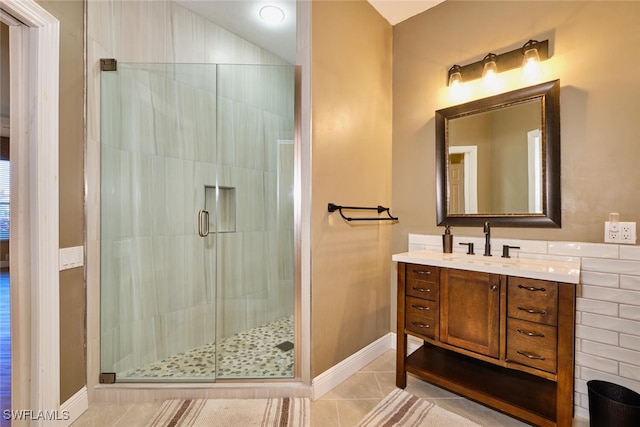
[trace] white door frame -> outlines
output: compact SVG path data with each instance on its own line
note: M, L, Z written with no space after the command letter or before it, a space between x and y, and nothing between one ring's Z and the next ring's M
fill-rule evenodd
M477 177L477 146L449 146L449 155L454 154L464 154L464 214L478 214L478 201L477 188L478 184Z
M0 8L25 24L10 26L11 115L10 119L11 169L11 236L10 243L12 354L12 407L17 410L48 411L52 413L60 410L59 269L59 177L58 173L59 97L59 21L32 0L0 0ZM52 425L58 421L39 418L28 423L37 426Z

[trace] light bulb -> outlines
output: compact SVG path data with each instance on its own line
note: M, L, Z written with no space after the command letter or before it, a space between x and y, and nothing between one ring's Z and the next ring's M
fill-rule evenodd
M497 55L489 53L483 60L484 64L483 72L482 77L485 78L491 78L496 75L498 71L496 62L497 58Z
M261 8L259 12L261 18L266 22L271 24L275 24L279 23L283 21L285 16L283 10L276 6L268 5Z
M459 65L454 65L449 71L449 78L448 85L451 87L455 85L458 85L462 83L461 69Z
M499 80L497 75L498 71L496 62L497 58L497 55L489 53L484 59L484 65L482 77L485 88L490 92L495 92L499 90Z
M539 57L538 52L536 48L530 48L524 52L524 56L523 60L522 67L523 78L527 81L533 82L540 79L542 76Z

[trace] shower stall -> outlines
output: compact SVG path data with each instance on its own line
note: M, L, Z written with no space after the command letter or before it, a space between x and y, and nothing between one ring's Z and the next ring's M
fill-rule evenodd
M101 72L101 235L100 239L101 283L100 369L102 382L213 381L224 379L294 378L294 365L294 66L284 65L157 64L117 63L116 70Z

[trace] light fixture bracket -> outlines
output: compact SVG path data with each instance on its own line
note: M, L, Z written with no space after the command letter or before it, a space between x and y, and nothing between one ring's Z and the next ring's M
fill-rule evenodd
M502 54L496 54L495 58L498 72L503 72L521 67L524 56L525 48L536 47L541 62L549 58L548 44L548 40L541 41L529 40L524 46ZM463 82L474 80L482 77L486 56L482 60L456 68L461 74ZM454 67L450 68L447 74L447 87L449 84L450 78L453 71Z

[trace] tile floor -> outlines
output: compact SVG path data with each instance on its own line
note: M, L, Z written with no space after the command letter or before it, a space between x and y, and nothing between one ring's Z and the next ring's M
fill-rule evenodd
M294 376L293 363L293 339L294 333L293 316L288 316L220 340L219 344L211 343L177 354L139 368L116 374L121 381L138 380L188 381L189 379L216 378L222 379L255 378L290 378ZM222 368L216 370L217 360ZM291 346L280 347L287 342Z
M395 351L390 350L316 401L311 402L311 427L348 427L355 426L365 414L369 411L395 387ZM527 426L524 423L458 396L410 376L406 390L417 396L430 399L440 406L470 419L483 426ZM89 409L71 426L75 427L94 426L98 427L125 426L144 426L162 403L161 402L142 404L114 404L98 403L90 405ZM574 419L574 427L588 427L588 421L581 419Z

